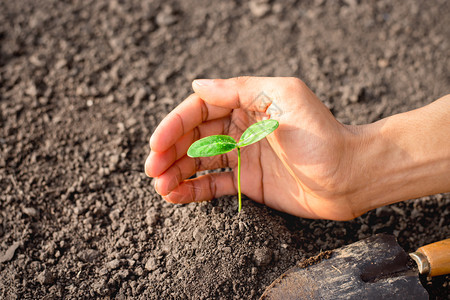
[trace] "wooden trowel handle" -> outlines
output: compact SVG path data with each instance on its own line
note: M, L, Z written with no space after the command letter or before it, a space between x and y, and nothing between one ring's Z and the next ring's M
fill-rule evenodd
M450 273L450 238L421 247L415 252L411 253L411 257L418 263L419 267L419 271L421 274L425 274L431 277L442 275ZM421 259L425 259L427 261L421 261ZM413 256L416 255L416 258Z

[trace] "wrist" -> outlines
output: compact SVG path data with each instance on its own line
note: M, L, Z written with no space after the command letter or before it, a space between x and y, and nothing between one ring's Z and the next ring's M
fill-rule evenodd
M377 122L372 124L353 126L349 127L353 135L350 142L352 151L350 151L351 156L351 163L347 192L346 196L348 200L352 204L355 215L360 215L375 208L392 203L397 201L397 196L393 195L393 186L396 185L399 178L389 178L396 175L401 167L396 164L395 161L400 163L402 154L389 141L389 133L385 132L382 122Z
M450 167L450 152L448 120L448 99L436 102L420 109L392 116L371 124L358 126L346 126L351 133L351 164L346 196L349 202L352 203L355 214L359 215L378 207L413 198L449 191L450 187L449 173Z
M382 142L377 137L379 134L375 124L369 124L367 125L344 125L345 131L346 150L343 162L344 167L340 175L342 188L341 193L341 200L347 202L353 213L353 217L357 217L374 208L375 204L373 198L377 198L373 195L374 191L373 188L375 184L371 174L374 170L375 165L371 165L379 156L383 156L381 151L376 149L383 149Z

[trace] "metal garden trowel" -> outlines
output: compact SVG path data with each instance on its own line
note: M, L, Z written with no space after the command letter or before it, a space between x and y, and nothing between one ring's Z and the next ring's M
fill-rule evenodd
M424 274L428 276L436 276L450 273L450 239L445 240L421 247L416 252L409 254L417 264L417 270L414 266L414 262L408 260L408 256L397 242L394 236L383 234L379 234L332 251L323 252L317 256L301 262L283 274L268 287L260 299L397 299L429 299L427 292L420 282L418 274Z

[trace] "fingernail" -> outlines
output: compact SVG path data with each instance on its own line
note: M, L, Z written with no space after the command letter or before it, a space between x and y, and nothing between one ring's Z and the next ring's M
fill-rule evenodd
M205 87L212 86L214 83L214 79L197 79L199 80L195 80L194 79L193 84L198 86L201 87Z
M156 189L157 182L158 178L156 177L154 178L153 178L151 183L156 192L159 194L157 190Z
M151 177L147 171L148 171L150 162L150 155L148 155L145 162L144 167L144 169L146 176Z

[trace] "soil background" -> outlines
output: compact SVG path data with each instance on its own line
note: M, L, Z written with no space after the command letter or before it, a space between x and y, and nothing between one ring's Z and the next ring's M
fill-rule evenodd
M293 1L178 1L114 0L34 1L0 1L0 299L114 298L119 299L256 299L267 285L298 261L381 232L394 234L405 250L410 251L424 244L450 237L450 194L435 195L377 209L349 222L302 219L279 213L246 199L241 216L236 214L237 197L224 197L210 202L177 206L166 203L154 192L150 180L142 171L148 150L148 140L159 121L191 92L191 81L196 78L224 78L242 75L295 76L304 80L340 121L349 124L361 124L422 106L448 93L450 85L450 6L447 0L426 1L408 0L394 4L390 1ZM448 275L425 281L432 298L447 299L450 292Z

